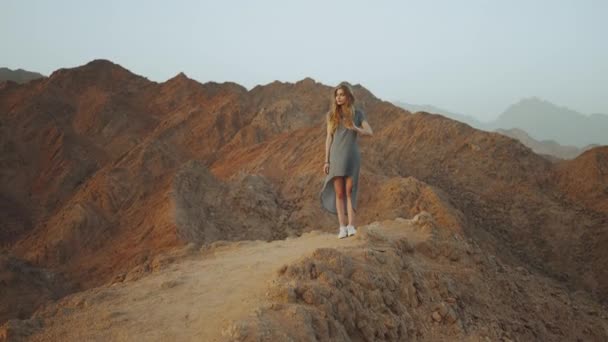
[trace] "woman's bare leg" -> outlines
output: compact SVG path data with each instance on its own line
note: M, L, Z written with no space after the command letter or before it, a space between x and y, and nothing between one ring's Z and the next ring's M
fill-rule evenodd
M346 182L345 183L346 196L348 219L348 225L353 226L354 226L355 220L355 214L354 210L352 206L352 199L351 199L353 184L353 178L351 177L345 177Z
M337 214L340 226L345 226L346 224L345 210L344 206L345 198L344 177L334 177L334 188L336 195L336 202Z

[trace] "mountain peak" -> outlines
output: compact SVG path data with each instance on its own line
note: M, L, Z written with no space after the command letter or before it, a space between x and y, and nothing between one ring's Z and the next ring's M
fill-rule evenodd
M119 65L109 60L105 59L94 59L86 64L85 66L94 67L101 67L99 68L106 67L116 67L116 66L120 67Z
M188 87L192 86L201 87L202 85L201 83L195 80L190 78L183 72L180 72L165 82L163 83L172 87Z
M296 85L303 85L307 86L316 84L316 82L313 78L307 77L303 79L297 82L296 81Z
M549 102L537 96L529 96L531 97L526 97L521 99L520 102L534 102L547 103Z
M130 71L117 64L105 59L95 59L83 65L71 68L61 68L55 71L51 74L49 78L54 78L68 74L98 73L117 72L122 74L127 73L133 75Z
M48 78L47 86L54 86L62 88L68 88L77 91L88 85L94 85L100 88L113 89L116 83L129 82L135 82L140 85L135 86L136 88L141 86L140 82L149 80L141 76L133 73L120 65L104 59L95 59L83 65L70 68L62 68L55 71Z
M531 97L523 99L507 108L492 125L498 127L506 129L516 127L522 129L527 132L536 139L545 140L553 140L565 145L571 145L579 147L594 143L604 144L608 141L605 134L606 123L602 122L601 117L590 117L566 107L560 106L537 97Z
M178 74L168 80L168 82L183 81L193 81L192 79L187 76L184 72L179 72Z
M44 78L45 76L41 74L36 72L32 72L19 68L15 70L10 69L5 67L0 67L0 82L5 81L12 81L18 83L26 83L30 81L35 79Z
M559 108L559 106L558 106L553 103L543 99L537 96L532 96L530 97L522 98L517 102L511 105L511 107L532 107L536 108L540 107L547 108Z

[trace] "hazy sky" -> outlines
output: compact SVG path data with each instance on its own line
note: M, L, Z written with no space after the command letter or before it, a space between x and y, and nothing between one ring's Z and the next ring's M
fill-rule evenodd
M131 1L1 0L0 5L0 66L38 71L46 75L59 68L79 66L97 58L109 59L136 73L158 82L165 81L181 71L199 81L234 81L248 88L276 80L294 82L308 76L329 86L343 80L361 84L382 99L433 105L483 119L494 118L510 105L524 97L536 96L584 113L608 113L608 0L532 0L358 1L244 1L217 0L211 1Z

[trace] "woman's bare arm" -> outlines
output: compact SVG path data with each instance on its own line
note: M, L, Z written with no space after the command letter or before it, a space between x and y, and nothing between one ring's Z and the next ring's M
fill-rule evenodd
M365 136L366 135L371 136L373 135L373 131L371 127L367 121L365 120L363 121L362 122L361 127L356 127L355 125L355 130L359 133Z
M330 157L330 151L331 145L333 141L333 133L332 133L330 128L328 124L325 148L325 163L329 163Z

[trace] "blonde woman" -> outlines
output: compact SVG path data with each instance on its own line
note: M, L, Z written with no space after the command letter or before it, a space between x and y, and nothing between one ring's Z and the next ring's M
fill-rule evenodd
M322 207L332 213L337 214L340 227L338 237L340 239L356 234L355 217L358 189L358 182L361 158L357 140L359 135L372 135L373 131L369 124L363 111L354 107L355 99L352 91L347 84L343 83L333 89L333 97L331 101L331 108L327 116L327 134L325 148L325 161L323 169L326 176L321 193L321 199Z

